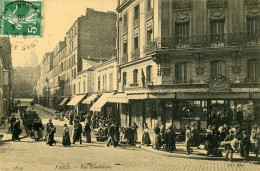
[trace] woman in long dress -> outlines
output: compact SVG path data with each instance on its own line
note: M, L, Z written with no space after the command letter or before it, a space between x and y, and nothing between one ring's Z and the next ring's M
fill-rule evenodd
M65 146L70 146L71 144L69 132L69 128L68 128L67 124L64 124L63 133L63 137L62 144Z
M147 123L145 123L144 127L144 131L142 139L142 144L145 145L149 146L151 143L151 141L149 133L149 129Z
M33 128L33 134L34 132L32 139L35 139L35 141L39 140L39 126L38 121L39 120L35 119L32 126Z
M90 126L88 122L86 122L84 132L86 139L86 143L90 143L91 141L91 130Z
M42 139L43 137L43 129L44 129L41 119L38 119L38 124L39 130L38 135L39 139Z
M50 125L47 137L47 143L50 147L51 146L55 143L56 146L56 141L54 139L54 134L56 133L56 129L53 125L53 123L50 123Z
M12 141L18 140L19 141L20 141L19 136L21 133L20 122L18 118L16 121L16 122L13 123L13 126L12 131L13 129L12 134Z
M138 139L138 136L137 131L138 127L136 123L134 121L133 126L133 128L132 126L134 133L134 142L135 144Z

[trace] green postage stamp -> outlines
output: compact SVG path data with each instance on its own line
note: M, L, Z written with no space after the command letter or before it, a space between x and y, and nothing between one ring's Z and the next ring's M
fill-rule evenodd
M0 21L0 36L31 36L33 37L42 36L42 1L33 1L29 0L25 1L19 0L0 0L0 12L1 16Z

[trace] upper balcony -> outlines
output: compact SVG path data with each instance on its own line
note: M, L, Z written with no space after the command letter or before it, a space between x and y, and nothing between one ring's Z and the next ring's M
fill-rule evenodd
M169 50L181 49L200 48L207 48L205 47L214 48L226 47L235 46L260 46L260 34L251 33L247 32L240 32L236 33L226 33L218 34L196 35L183 36L171 37L163 37L155 38L154 41L150 42L143 48L146 53L150 53L154 51Z

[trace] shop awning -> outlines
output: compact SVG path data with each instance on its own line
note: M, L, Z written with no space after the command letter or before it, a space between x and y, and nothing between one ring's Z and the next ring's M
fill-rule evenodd
M60 106L65 105L69 98L67 97L66 96L60 104L59 103Z
M93 94L91 95L84 100L83 99L82 104L91 104L91 102L97 98L98 94Z
M129 99L127 99L127 94L123 93L117 93L119 94L115 94L107 98L109 99L107 101L110 103L129 103Z
M71 106L75 106L86 96L84 95L77 95L72 98L72 99L67 105Z
M151 99L171 99L175 98L175 94L173 93L154 93L150 94L128 94L127 97L129 99L136 100Z
M92 111L101 112L101 108L107 103L108 97L112 96L114 93L103 93L99 99L91 106L90 111Z
M177 99L238 99L249 98L249 93L245 93L229 92L202 92L198 93L177 93Z

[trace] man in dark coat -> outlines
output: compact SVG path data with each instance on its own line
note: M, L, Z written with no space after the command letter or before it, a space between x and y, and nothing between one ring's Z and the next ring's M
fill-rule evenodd
M90 143L91 141L91 130L90 126L88 122L86 122L84 130L84 134L86 138L86 143Z
M171 153L174 151L176 151L176 139L175 141L176 137L176 134L173 129L172 126L169 126L166 131L165 136L166 146L166 150Z
M247 134L246 131L243 131L242 134L241 149L239 150L243 151L243 154L246 160L248 161L249 159L249 153L251 145L250 138Z
M107 146L109 147L111 143L114 145L115 148L116 146L117 145L115 141L117 140L115 140L116 134L116 130L114 122L112 125L111 124L108 130L108 132L109 140Z
M46 142L48 134L48 133L50 129L52 123L52 119L49 119L49 123L46 124L46 135L44 139Z
M16 122L13 123L12 140L13 141L17 140L20 141L19 136L21 133L20 122L18 118L17 118Z
M75 124L74 125L74 132L73 139L73 143L74 145L76 141L79 140L81 145L82 143L82 139L81 135L82 131L82 126L79 121L80 120L76 120Z
M54 139L54 135L56 132L56 127L53 127L55 126L51 123L50 122L47 136L47 143L49 146L53 146L52 145L54 142L56 146L56 141Z

